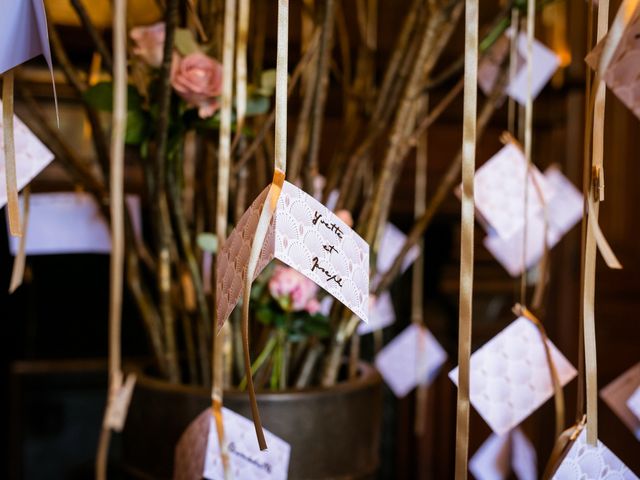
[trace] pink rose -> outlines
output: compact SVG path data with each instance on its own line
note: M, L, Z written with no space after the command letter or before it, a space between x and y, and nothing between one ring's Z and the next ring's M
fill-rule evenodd
M152 67L156 68L160 67L163 59L163 55L165 36L165 26L164 22L160 22L149 26L134 27L130 32L130 37L134 42L133 53L141 58L147 64Z
M273 298L277 300L283 308L293 311L309 310L309 308L314 308L313 303L309 303L315 299L318 289L317 285L306 277L292 268L285 267L279 265L275 269L273 274L269 281L268 285L269 291ZM319 303L317 307L319 310Z
M349 210L343 209L336 211L336 216L341 219L341 220L350 227L354 226L353 225L353 219L351 214Z
M194 52L182 58L176 53L173 58L171 73L171 84L176 91L189 105L197 107L200 118L207 118L212 116L219 107L217 98L222 92L222 65L211 57L199 52Z
M314 315L320 311L321 305L317 298L311 298L307 303L305 307L305 309L309 314Z

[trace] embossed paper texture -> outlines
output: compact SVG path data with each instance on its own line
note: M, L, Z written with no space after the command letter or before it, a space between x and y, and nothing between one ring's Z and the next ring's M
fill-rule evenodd
M54 155L46 147L18 117L14 115L14 132L15 152L17 184L18 190L22 189L54 159ZM6 180L6 171L4 151L4 139L2 134L0 134L0 209L7 203ZM3 128L2 119L0 115L0 130Z
M578 479L591 480L638 480L638 477L627 467L622 462L618 457L605 446L602 442L598 441L596 446L588 445L586 441L586 430L583 430L573 444L553 476L551 480L574 480Z
M387 384L398 398L404 397L419 384L427 384L431 382L446 359L447 354L435 338L426 328L411 324L379 352L375 360L375 365Z
M505 480L513 471L518 480L537 480L537 455L531 443L518 427L508 433L501 436L493 434L482 444L469 461L469 470L476 480Z
M255 431L253 422L238 414L223 407L223 412L225 436L228 447L231 470L234 479L277 480L286 480L288 475L288 469L290 454L290 444L266 430L264 432L269 449L261 452L255 440ZM208 436L203 476L209 480L224 480L224 473L222 465L216 427L210 414L210 426Z
M601 73L605 83L614 93L636 116L640 119L640 6L637 6L624 32L617 48L606 71ZM597 69L604 44L609 37L605 37L587 56L585 60L591 68Z
M535 325L525 317L520 317L471 355L470 372L470 402L496 434L503 435L518 425L553 395L553 386L541 334ZM576 376L576 370L549 340L548 344L562 387ZM458 366L448 374L454 383L458 385Z
M543 175L550 190L550 198L546 199L547 233L546 243L549 249L553 248L571 228L579 222L583 213L583 199L581 194L575 187L560 171L557 167L549 167ZM495 234L490 234L482 241L486 247L511 276L515 277L521 274L523 267L523 241L525 233L524 224L521 229L506 240ZM537 263L543 255L545 246L545 225L544 210L539 210L528 219L526 227L527 240L525 265L527 269Z
M291 183L285 182L262 249L255 276L275 257L308 277L345 305L361 319L368 322L369 272L369 248L364 240L327 208ZM226 320L238 301L242 292L250 251L261 209L269 189L265 189L245 213L221 250L217 268L218 317L220 325Z
M637 439L640 440L640 410L636 413L632 410L629 401L640 388L640 363L638 363L630 368L606 386L600 391L600 395L607 405L634 434Z
M27 255L38 255L88 253L108 254L111 250L111 239L108 225L95 200L89 193L58 192L54 193L30 194L29 220L26 235L25 251ZM132 219L133 227L136 236L141 236L141 223L140 200L137 196L127 195L126 204ZM20 238L9 236L9 244L12 255L16 255Z

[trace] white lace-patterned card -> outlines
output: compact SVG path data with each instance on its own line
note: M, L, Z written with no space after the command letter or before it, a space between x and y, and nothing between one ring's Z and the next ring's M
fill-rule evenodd
M523 228L525 203L524 198L525 180L527 169L527 163L521 150L513 144L507 144L476 171L474 182L474 193L476 209L497 235L503 239L507 240ZM542 210L543 205L536 190L536 183L540 188L545 201L552 197L553 190L537 167L532 167L528 180L528 193L527 210L529 218L539 214Z
M401 398L405 396L419 384L429 384L447 358L447 354L430 332L425 328L411 324L379 352L375 360L375 364L387 384L397 397Z
M407 236L393 224L387 223L384 229L380 243L376 259L376 274L372 282L372 289L376 286L382 274L389 270L405 243ZM405 272L417 258L420 254L420 248L415 244L407 253L402 263L401 272Z
M602 442L598 441L596 446L588 445L586 441L586 429L584 429L577 438L553 475L552 480L575 480L579 479L592 480L638 480L638 477L614 454L605 446Z
M537 455L531 443L518 427L508 433L501 436L493 434L484 442L469 461L469 470L477 480L503 480L509 477L510 472L514 472L518 480L537 480Z
M14 115L14 130L16 173L18 190L22 189L51 162L55 158L53 154L18 117ZM0 118L0 209L7 203L4 143L2 132L2 118ZM0 101L0 108L3 106Z
M550 167L545 171L544 176L552 192L551 196L548 200L546 212L548 224L547 235L547 245L549 249L553 248L570 229L582 218L583 210L583 202L582 195L560 171L557 167ZM489 234L483 241L484 245L507 271L511 276L516 277L521 274L523 267L522 253L524 230L524 227L506 240L495 234ZM528 219L527 225L526 268L530 268L540 260L544 251L544 214L542 210Z
M470 402L496 434L503 435L518 425L553 395L553 386L540 332L532 322L523 317L519 317L478 350L471 355L470 372ZM576 374L576 370L549 340L548 343L561 385L567 384ZM454 383L458 385L458 366L448 374Z
M269 449L261 452L255 440L255 431L253 422L227 408L223 408L223 413L225 437L228 447L231 472L234 479L271 480L286 480L288 476L288 470L291 447L288 443L266 430L264 432ZM205 459L203 476L209 480L224 480L224 475L217 433L213 418L210 414L210 422Z
M640 388L639 386L627 401L626 404L629 409L636 417L636 418L640 419Z
M30 194L29 220L26 235L25 251L27 255L43 255L85 253L108 254L111 250L111 239L108 225L93 197L89 193L66 192ZM136 235L141 236L141 223L140 200L137 196L127 195L126 202ZM9 235L9 244L12 255L16 255L20 239Z

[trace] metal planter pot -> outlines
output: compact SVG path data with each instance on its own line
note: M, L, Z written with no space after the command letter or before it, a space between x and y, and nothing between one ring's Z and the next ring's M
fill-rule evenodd
M368 478L374 474L379 464L379 448L382 402L381 377L371 366L362 363L359 377L355 380L338 384L333 387L257 394L263 426L291 444L289 479ZM204 389L172 384L140 375L136 385L123 435L123 465L126 472L134 478L171 479L173 470L174 448L180 436L192 420L210 405L210 393ZM225 406L247 417L251 417L247 393L233 391L225 393Z

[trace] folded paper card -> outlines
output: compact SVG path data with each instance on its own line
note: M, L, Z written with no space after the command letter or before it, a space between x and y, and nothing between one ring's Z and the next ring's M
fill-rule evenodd
M493 434L484 442L469 461L469 470L477 480L504 480L510 477L510 473L514 472L517 480L534 480L538 479L537 470L537 455L531 443L518 427L508 433L501 436Z
M526 183L527 163L521 150L516 146L510 143L505 146L476 171L474 182L474 192L476 209L497 235L506 240L511 237L523 228L525 203L524 198L525 186L528 182L527 212L529 217L539 214L543 209L543 203L536 189L536 184L539 188L545 203L552 195L553 191L543 175L537 168L533 167Z
M470 372L470 402L496 434L503 435L518 425L553 395L553 388L550 372L540 331L531 321L524 317L520 317L471 355ZM576 370L549 340L548 344L561 386L565 386L576 374ZM456 386L458 381L458 366L448 374Z
M405 396L418 385L427 384L431 382L446 359L447 354L434 337L426 328L411 324L379 352L375 360L375 364L387 384L397 397L401 398Z
M638 387L633 394L629 398L626 403L629 409L636 417L636 418L640 419L640 387Z
M490 95L499 77L503 63L506 59L510 52L510 36L506 33L499 37L496 41L482 57L478 66L478 84L485 95ZM517 61L516 71L519 71L522 67L526 65L526 60L518 49L516 49L516 63Z
M605 387L600 392L600 396L611 409L633 433L638 440L640 440L640 416L638 416L632 411L628 401L640 387L640 363L637 363Z
M376 258L376 274L372 282L372 288L376 286L380 279L380 275L384 273L390 269L396 258L402 249L407 238L405 234L393 224L387 223L383 232ZM401 272L406 271L421 253L419 247L415 244L407 253L403 260L401 267Z
M97 204L93 197L87 193L63 192L30 194L30 204L29 223L26 235L25 251L27 255L39 255L85 253L101 253L108 254L111 250L111 239L108 225ZM136 234L141 235L141 217L139 197L129 195L126 199L128 208ZM9 242L12 255L16 255L20 238L10 237Z
M43 54L51 71L52 66L44 4L42 0L11 0L2 3L2 15L0 15L0 44L5 46L0 53L0 74L37 56Z
M553 248L568 231L582 218L583 210L583 198L581 194L557 167L549 167L544 174L545 179L552 192L550 197L547 201L546 213L547 217L547 248ZM509 273L513 277L520 275L523 269L523 238L525 230L524 226L507 240L491 232L484 240L485 246ZM527 234L526 257L526 268L528 269L539 261L544 251L544 235L545 227L543 211L538 211L528 219L526 229Z
M623 33L619 44L614 52L610 63L605 72L601 72L602 78L606 84L614 93L639 119L640 117L640 75L640 5L637 5L628 24ZM609 37L605 37L587 56L585 60L591 68L597 69L604 45Z
M14 116L14 132L17 186L18 190L22 189L54 159L53 153L49 150L17 116ZM0 134L0 209L7 203L6 178L4 144L3 135ZM2 128L2 118L0 118L0 131ZM11 2L14 3L29 3L27 2Z
M552 480L574 480L578 479L593 480L638 480L638 477L617 457L603 444L599 440L595 446L589 445L586 440L586 430L583 430L574 442L552 477Z
M328 209L309 195L285 181L260 254L254 279L274 257L308 277L345 305L362 320L368 321L369 273L369 248L365 241ZM222 248L217 263L217 304L219 327L226 320L240 298L245 280L251 244L254 237L260 213L268 192L268 187L258 197L244 214Z
M360 322L357 328L357 333L360 335L364 335L387 327L393 324L396 320L394 307L392 302L391 295L388 291L384 291L379 297L375 298L370 295L369 323Z

